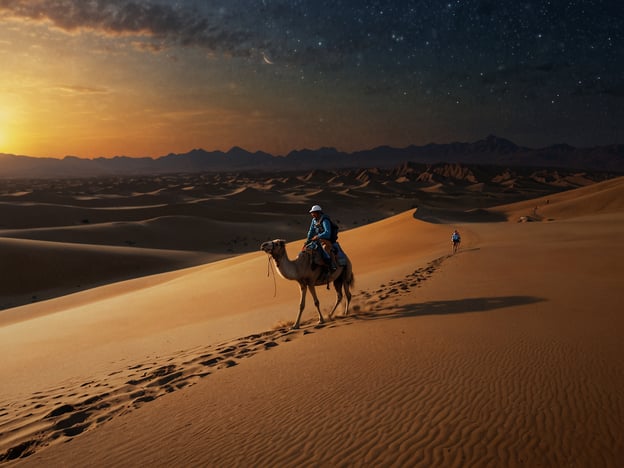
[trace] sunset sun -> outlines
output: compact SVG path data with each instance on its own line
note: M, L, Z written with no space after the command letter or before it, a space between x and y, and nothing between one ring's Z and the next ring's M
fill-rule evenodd
M0 124L0 153L9 152L8 150L9 144L9 140L7 132L4 124Z
M9 113L3 105L0 109L0 152L8 152L9 140L9 133L8 124L10 120L9 117Z
M14 153L13 145L15 142L11 135L10 131L7 127L6 123L0 119L0 153Z

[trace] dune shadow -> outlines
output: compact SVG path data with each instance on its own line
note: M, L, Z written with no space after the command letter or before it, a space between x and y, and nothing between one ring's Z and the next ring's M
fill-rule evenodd
M457 314L475 312L483 312L510 307L532 304L545 301L547 299L531 296L504 296L500 297L494 297L472 298L456 300L442 301L435 301L402 306L389 312L358 312L357 317L361 319L368 320L392 318L399 318L430 315L442 315Z
M509 219L503 214L483 209L473 209L464 211L460 210L454 210L439 208L432 208L423 206L417 208L413 215L415 219L434 224L472 223L484 223L505 222Z

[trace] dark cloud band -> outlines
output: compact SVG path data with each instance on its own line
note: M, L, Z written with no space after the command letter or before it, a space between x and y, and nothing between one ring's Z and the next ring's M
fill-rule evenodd
M249 34L236 30L228 30L222 18L212 20L192 9L177 8L167 5L142 2L118 0L93 0L89 1L75 0L0 0L0 16L50 23L56 27L68 32L83 30L91 30L101 34L151 36L170 45L197 46L239 55L248 48Z

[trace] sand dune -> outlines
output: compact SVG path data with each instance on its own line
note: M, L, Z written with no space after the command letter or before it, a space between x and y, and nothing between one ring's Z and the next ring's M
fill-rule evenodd
M307 229L306 210L314 203L323 203L344 230L372 222L412 208L422 197L406 188L399 196L384 198L375 193L349 194L350 189L361 184L353 173L317 171L302 177L292 173L276 177L223 174L175 175L170 176L24 181L16 180L0 181L0 238L44 241L49 243L22 243L0 242L0 259L7 258L14 280L3 283L0 308L13 307L123 279L174 269L256 250L258 243L276 237L296 239ZM11 251L13 245L28 246L38 272L30 276L30 265L22 261L24 248ZM110 257L99 257L96 263L91 253L100 251L97 246L116 247ZM369 170L364 172L380 180L394 176L392 171ZM67 265L57 260L66 246L71 247L66 253L74 258ZM195 256L183 255L175 261L173 251L191 251ZM80 248L85 252L84 261L77 257ZM337 178L342 180L339 192L334 182ZM154 255L162 259L159 265L153 264ZM164 251L147 253L150 248ZM128 254L128 259L122 261L123 254Z
M211 260L208 254L194 254L190 252L157 249L134 249L96 245L80 245L73 243L40 241L0 238L0 262L5 272L0 287L0 308L4 309L71 293L116 281L120 281L194 265ZM3 318L0 312L0 323Z
M624 179L618 179L547 197L547 207L534 200L487 210L498 218L514 222L490 222L485 215L425 222L414 209L342 232L339 240L353 261L356 280L353 314L316 327L314 310L308 303L303 329L291 332L286 322L294 320L298 298L297 284L271 276L265 253L253 252L199 266L116 283L0 313L0 352L3 357L0 402L0 452L9 466L107 465L206 466L261 465L284 466L387 465L420 466L621 466L624 462L624 401L621 390L624 380L621 309L624 254L612 242L624 234ZM548 211L541 222L518 224L515 218L535 204ZM459 254L450 255L450 230L458 225L464 238ZM323 312L334 302L332 292L319 287ZM302 240L294 235L287 251L294 258Z
M624 190L624 178L620 177L615 179L577 189L571 192L564 192L513 204L500 206L491 211L503 213L512 221L516 221L522 216L537 220L558 220L575 218L587 215L594 215L600 213L622 213L624 209L624 198L622 194Z

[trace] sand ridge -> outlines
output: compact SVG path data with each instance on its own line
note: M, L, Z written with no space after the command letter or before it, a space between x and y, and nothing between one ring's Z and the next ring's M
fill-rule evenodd
M162 396L189 386L219 370L236 366L240 360L250 358L256 354L327 328L351 324L358 320L392 315L392 299L409 294L412 289L418 287L435 273L447 256L437 259L398 280L393 280L372 291L359 291L364 303L354 305L354 312L347 316L340 315L329 320L324 324L314 324L312 319L306 320L300 330L291 330L292 320L271 330L203 347L178 352L172 355L161 355L155 360L128 365L101 378L35 392L27 401L15 402L0 402L0 434L2 438L0 462L27 457L51 444L66 442L86 431L103 424L118 416L122 416Z

